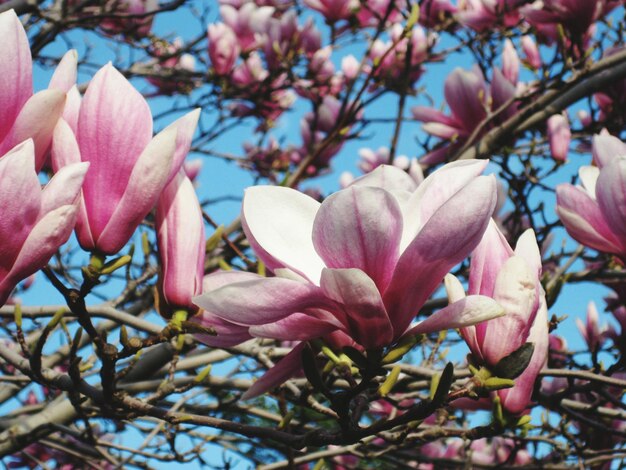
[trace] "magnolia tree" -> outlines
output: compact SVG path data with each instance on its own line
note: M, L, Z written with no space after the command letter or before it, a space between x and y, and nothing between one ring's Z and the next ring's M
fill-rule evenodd
M7 468L152 468L174 463L215 468L406 468L477 467L618 468L624 465L626 428L626 147L626 60L624 5L621 0L171 0L45 1L11 0L0 5L0 197L0 315L3 321L0 354L0 452ZM237 210L229 212L221 201L234 198Z

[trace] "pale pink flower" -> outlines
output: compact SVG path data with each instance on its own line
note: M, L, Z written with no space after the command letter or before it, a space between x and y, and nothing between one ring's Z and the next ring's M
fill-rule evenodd
M525 61L532 69L538 70L542 65L542 61L540 53L538 47L536 43L531 36L527 35L523 35L521 39L521 44L525 57Z
M17 284L43 267L62 244L66 242L74 227L79 205L79 193L89 165L85 162L71 165L59 170L42 191L35 169L35 154L33 140L28 140L14 148L0 159L0 197L3 202L2 216L0 220L0 305L4 304Z
M578 317L576 320L576 325L580 333L583 337L590 351L593 352L605 342L608 329L606 324L602 327L599 326L599 315L595 304L592 300L587 307L587 312L586 321L584 324Z
M452 304L412 327L411 321L451 268L463 260L479 242L496 202L496 178L480 176L487 161L463 161L445 166L431 175L418 188L411 177L397 167L383 166L357 180L349 187L330 196L321 203L291 188L262 186L249 188L243 198L242 223L247 237L257 256L276 277L264 278L259 276L208 291L193 300L213 318L218 317L230 325L248 326L249 335L288 341L305 341L322 337L330 344L337 346L353 344L366 349L387 347L404 335L430 332L472 324L500 315L502 310L494 301L483 296L470 296ZM283 377L284 367L298 369L295 357L281 361L277 370L272 369L270 377ZM200 318L205 325L211 320Z
M83 161L91 162L90 171L85 179L81 206L76 227L79 244L86 250L108 255L117 253L130 238L141 221L155 205L159 196L167 184L179 170L189 149L199 114L199 110L193 111L169 126L153 138L151 112L146 101L112 65L108 63L92 79L81 103L76 135L62 118L55 129L52 151L53 168L58 169L68 164Z
M579 171L582 187L565 184L557 185L557 213L569 234L580 243L599 251L614 254L626 261L626 195L624 190L626 178L626 145L617 138L606 134L601 134L593 137L592 149L595 166L582 166Z
M226 75L232 70L241 52L238 39L232 29L223 23L217 23L208 25L208 49L209 57L217 75Z

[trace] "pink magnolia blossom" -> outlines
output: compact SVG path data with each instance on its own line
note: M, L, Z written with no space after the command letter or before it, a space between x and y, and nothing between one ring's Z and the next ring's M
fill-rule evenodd
M562 114L557 114L550 117L547 121L547 135L550 147L550 151L554 159L558 161L564 162L566 161L571 139L571 133L569 123L567 117Z
M606 134L594 135L592 147L595 166L582 166L579 171L582 187L565 184L557 185L557 213L569 234L580 243L596 250L616 255L626 262L626 193L624 189L626 177L626 145L617 138Z
M223 23L217 23L208 25L208 51L214 70L217 75L226 75L232 70L241 52L238 40L232 29Z
M369 0L366 2L362 2L361 7L357 13L357 17L360 25L364 27L372 26L377 27L383 18L386 18L387 23L390 24L399 23L401 16L401 10L404 4L399 0ZM386 14L390 11L389 15Z
M53 168L57 169L71 163L86 161L91 163L90 171L85 179L81 206L76 227L79 244L86 250L108 255L117 253L130 238L141 221L155 205L159 196L167 184L179 170L188 151L199 114L199 110L193 111L169 126L153 138L151 112L146 101L112 65L108 63L95 75L90 83L80 107L79 118L75 136L69 124L61 119L55 130L52 151Z
M606 0L538 0L533 3L523 7L521 11L528 22L539 30L539 32L550 40L556 40L558 36L558 25L562 26L571 36L573 40L579 41L589 34L590 29L594 22L607 13L609 9L614 7Z
M320 12L328 22L333 22L349 18L359 9L359 0L304 0L304 4L309 7Z
M205 236L202 211L192 183L181 170L166 187L158 201L155 220L159 253L162 268L160 288L164 300L170 310L181 309L186 309L193 312L198 309L192 304L191 298L202 292L202 281L204 273L205 247ZM160 312L165 312L165 305L160 305Z
M179 81L172 78L162 78L158 76L146 76L147 81L158 89L158 93L166 95L172 95L176 93L188 93L194 88L194 84L190 77L182 74L195 72L195 59L193 55L179 52L183 46L183 44L179 37L170 44L164 41L156 42L154 46L153 54L155 58L150 64L156 74L162 73L166 74L183 75Z
M499 24L509 27L514 26L519 20L519 7L528 0L459 0L459 7L457 13L457 17L460 23L464 24L477 31L483 31L487 29L496 27Z
M434 108L419 106L412 108L412 114L416 120L424 122L423 129L428 133L445 141L419 160L425 164L433 164L442 162L453 152L460 147L478 127L482 126L481 134L485 133L495 124L501 123L517 111L517 105L513 100L517 93L519 68L519 58L512 44L505 42L502 69L494 68L490 87L486 82L478 66L469 71L457 68L446 78L444 89L445 99L452 112L449 116ZM489 112L501 109L500 113L492 120L493 124L484 125L483 121L487 118Z
M599 315L595 304L592 300L587 307L587 312L586 321L584 324L578 317L576 320L576 326L583 337L590 351L594 351L604 343L607 338L608 327L606 324L602 327L599 326Z
M67 53L51 81L50 88L33 94L32 69L32 62L29 43L23 27L13 9L0 14L0 41L3 45L4 52L0 57L0 68L2 72L2 86L0 86L0 155L4 154L17 145L27 139L32 139L35 145L35 167L38 172L43 167L49 148L54 128L63 111L67 92L75 82L76 72L76 51L71 51Z
M520 41L521 46L525 56L524 59L526 64L537 71L542 65L542 60L539 49L536 43L531 36L527 35L523 35Z
M159 7L158 0L111 0L103 5L104 10L118 16L103 19L99 25L102 30L110 34L126 34L139 38L147 36L151 31L154 16L147 13L155 12Z
M230 5L224 5L220 7L220 14L225 24L234 32L242 51L248 52L259 46L259 34L267 31L269 23L276 9L269 6L263 6L259 7L253 3L245 3L239 8L235 8Z
M487 161L464 161L448 165L434 173L418 187L411 177L397 167L383 166L357 180L349 187L330 196L321 203L291 188L262 186L249 188L243 198L242 223L247 237L257 256L277 277L266 278L246 273L231 275L236 282L225 284L194 299L195 303L207 312L199 321L211 325L213 317L221 319L220 327L232 334L240 334L247 328L248 335L288 341L305 341L321 337L336 347L351 344L367 349L387 347L406 334L417 334L474 324L501 314L501 309L494 301L483 296L470 296L441 310L416 326L410 327L411 321L451 268L463 260L479 242L496 202L496 178L480 176ZM283 377L284 368L292 368L292 360L283 359L281 368L270 371L270 377ZM225 274L217 274L221 282Z
M541 257L533 231L529 228L518 241L514 252L495 224L492 220L482 240L472 255L469 283L469 294L490 296L504 308L505 315L489 322L461 329L461 333L477 362L490 368L496 366L501 359L513 352L527 342L533 343L535 349L530 363L524 372L516 379L514 388L497 391L504 408L515 414L523 412L530 400L535 380L539 371L547 361L548 341L547 310L545 296L540 282L541 268ZM458 281L449 279L448 290L452 302L464 297L463 288Z
M423 26L433 27L441 23L446 19L452 17L457 11L457 7L452 4L450 0L425 0L420 3L420 10L419 21Z
M17 284L43 267L62 244L66 242L74 227L78 210L80 189L90 164L84 163L70 165L60 170L42 190L35 169L35 156L33 140L29 140L14 148L0 159L0 197L3 202L2 216L0 220L0 305L4 304Z

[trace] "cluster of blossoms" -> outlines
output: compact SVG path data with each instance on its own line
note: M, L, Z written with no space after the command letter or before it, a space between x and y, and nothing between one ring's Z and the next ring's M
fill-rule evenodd
M97 256L115 255L124 247L147 214L156 206L158 238L163 267L163 293L167 303L174 308L194 309L190 297L200 292L204 251L204 235L201 211L191 183L182 169L199 116L199 109L187 114L153 137L152 116L147 102L112 65L106 65L95 74L82 98L76 87L76 54L73 50L65 56L52 79L49 89L32 95L32 64L29 45L23 27L13 10L0 15L0 33L12 54L5 56L3 68L14 88L2 87L3 128L2 147L4 155L0 160L1 187L6 205L0 235L2 241L0 281L0 302L4 303L17 283L39 270L69 237L74 228L81 247ZM42 192L36 173L48 164L53 169L54 175ZM172 224L178 225L182 218L195 225L192 231L172 230Z

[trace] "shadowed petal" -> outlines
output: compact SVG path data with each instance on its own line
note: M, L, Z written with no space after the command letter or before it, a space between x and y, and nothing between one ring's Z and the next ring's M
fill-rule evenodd
M455 194L436 211L400 257L390 285L384 295L385 304L397 336L403 333L412 319L451 268L463 260L478 244L487 226L496 202L496 181L493 176L477 178Z
M396 199L386 191L378 188L351 186L328 197L321 206L316 216L313 227L313 244L317 252L329 268L356 268L367 274L383 293L391 277L399 255L398 247L402 230L402 215Z
M380 347L389 344L393 337L393 330L379 291L372 279L359 269L329 269L325 268L322 273L321 282L321 287L325 294L331 299L342 305L348 316L350 335L360 344L366 348Z
M601 211L607 223L614 233L621 237L626 237L626 159L614 159L612 162L604 166L597 179L596 194L597 201Z
M295 313L281 320L263 325L256 325L249 328L250 334L255 337L266 338L288 341L306 341L322 337L339 328L340 325L316 318L306 314L300 313Z
M224 286L205 294L195 297L193 300L196 305L224 319L234 323L245 325L260 325L277 321L293 313L301 312L310 307L336 307L331 301L327 299L319 288L310 284L279 278L262 278L262 279L240 282Z
M504 309L494 300L489 297L478 295L472 295L463 298L453 303L433 314L425 320L408 330L406 334L422 334L451 329L466 327L482 322L503 316L505 313Z
M241 399L246 400L257 397L267 391L272 389L281 384L298 373L302 369L301 356L301 352L307 343L301 343L269 370L259 379L242 395Z

